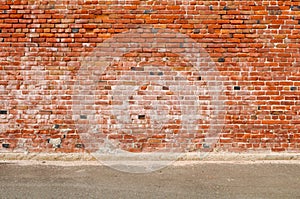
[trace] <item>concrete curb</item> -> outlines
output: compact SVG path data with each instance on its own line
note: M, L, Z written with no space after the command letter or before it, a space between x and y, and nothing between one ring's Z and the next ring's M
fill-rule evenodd
M212 152L205 155L205 156L199 155L199 153L187 153L173 160L184 161L246 161L277 160L300 160L300 153L274 153L276 152L268 153L226 153L224 152L220 153L216 153ZM29 161L27 160L38 161L97 161L97 159L88 153L0 153L0 161L17 161L24 160ZM124 160L128 161L133 160L131 161L136 161L135 156L105 156L106 159L112 159L116 161L120 160L124 161ZM147 161L148 157L154 157L158 160L170 160L170 156L166 155L161 155L160 153L159 158L152 155L150 156L141 154L138 155L145 158L141 159Z

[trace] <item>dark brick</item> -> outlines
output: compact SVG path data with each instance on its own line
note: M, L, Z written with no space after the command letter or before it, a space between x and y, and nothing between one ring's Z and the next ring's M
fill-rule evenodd
M144 71L144 68L142 67L131 67L131 70L134 71Z
M79 32L79 28L72 28L72 33L78 33Z
M240 86L234 86L234 90L240 90Z
M87 119L87 116L85 115L80 115L80 119Z
M225 58L222 57L218 59L218 62L225 62Z
M294 11L300 11L300 6L291 6L291 10Z
M138 119L145 119L145 115L138 115Z
M0 110L0 114L7 114L9 112L6 110Z
M144 12L142 13L146 14L150 14L154 12L153 10L144 10Z
M169 90L169 87L165 86L163 86L163 90Z

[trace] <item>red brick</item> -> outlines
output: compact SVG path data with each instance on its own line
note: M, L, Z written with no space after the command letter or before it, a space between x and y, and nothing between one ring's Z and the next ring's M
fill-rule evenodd
M224 94L216 104L224 104L224 126L218 130L221 134L217 144L218 149L237 152L255 149L270 151L279 151L296 150L297 146L292 144L300 141L291 139L289 144L286 136L293 135L295 139L299 130L299 70L297 66L299 55L299 18L296 7L290 8L298 4L294 1L254 1L191 2L187 7L163 2L156 5L141 5L139 1L121 8L110 5L108 1L75 1L69 2L67 14L64 5L45 10L46 1L40 4L24 5L19 1L7 1L5 5L0 5L0 46L2 51L0 65L0 78L6 80L0 82L6 88L5 93L11 93L8 105L9 112L13 115L21 114L21 118L17 117L7 120L11 128L7 133L0 136L11 141L12 147L16 146L17 140L22 139L33 143L28 150L41 152L49 150L55 151L45 138L41 139L37 135L61 138L63 129L70 129L71 134L65 137L59 152L79 152L86 149L74 148L81 136L76 123L89 124L90 120L81 119L77 121L73 120L73 101L75 80L82 77L85 84L91 84L88 90L97 89L98 100L85 107L98 111L101 127L106 136L120 143L120 148L132 152L152 151L157 147L177 147L190 150L191 146L200 151L203 146L201 142L207 133L211 124L207 121L197 120L194 125L200 130L187 132L181 120L168 120L162 130L154 133L150 129L144 128L146 124L152 124L142 111L154 109L146 99L168 104L164 114L173 119L175 113L181 119L181 112L177 97L185 94L183 90L178 95L173 89L149 90L153 95L147 96L148 86L142 85L135 97L140 99L130 115L137 124L144 125L141 129L147 136L138 133L130 135L116 134L120 129L112 129L111 124L120 122L111 112L110 107L124 102L111 99L111 91L116 87L125 83L129 85L138 84L148 77L156 81L176 80L182 76L195 88L203 88L207 94L198 95L200 116L209 120L214 108L211 100L219 98L208 92L215 83L206 80L222 79ZM191 38L197 42L196 49L214 61L215 68L206 68L205 63L201 63L204 68L195 68L189 60L189 56L182 56L177 52L185 52L185 47L194 47L186 42ZM118 36L129 30L143 29L145 27L150 29L141 36L124 38L117 42ZM101 58L108 57L116 51L115 47L127 51L111 64L105 63ZM94 68L103 66L107 67L105 71L89 76L78 76L79 73L90 72ZM145 69L150 66L163 68L163 73L151 76ZM153 32L172 29L177 34L167 34L162 38ZM166 127L176 137L173 142L168 142L170 134L163 132ZM160 52L152 46L162 45L166 52ZM108 52L101 54L101 45L107 45ZM30 111L31 109L52 110L47 113ZM22 93L22 99L12 97L18 92ZM82 61L90 57L97 59L87 63ZM185 40L172 37L181 33ZM79 69L88 65L91 70L81 71ZM133 45L146 45L141 49L135 49ZM22 126L23 131L17 130L17 125ZM144 119L140 119L138 114L145 115ZM216 71L217 76L213 75L210 70ZM91 83L91 78L100 78ZM127 80L136 77L136 82ZM126 80L119 80L126 74ZM122 93L133 93L129 90ZM22 81L22 85L15 81ZM191 100L185 103L192 104Z
M50 38L48 37L53 37L56 36L52 33L40 33L40 37L45 37Z
M12 28L12 24L0 24L0 27L1 29Z

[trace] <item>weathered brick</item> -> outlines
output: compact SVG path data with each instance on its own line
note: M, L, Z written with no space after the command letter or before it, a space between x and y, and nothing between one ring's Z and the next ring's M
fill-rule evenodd
M295 150L297 146L285 137L290 134L299 139L299 71L297 61L299 57L299 39L300 25L298 1L192 1L186 6L156 1L143 6L140 1L135 1L128 5L115 6L108 1L78 1L54 3L47 0L25 1L8 1L0 6L0 72L1 98L8 107L0 107L0 112L7 110L12 118L4 120L11 127L3 135L9 147L0 150L15 150L19 139L24 139L33 144L27 150L42 152L54 147L47 142L47 138L37 139L37 134L54 138L61 138L63 129L69 129L70 133L65 134L65 140L57 150L61 152L77 152L85 150L86 144L80 140L80 131L77 127L79 123L86 124L97 123L89 118L92 111L98 112L97 121L106 137L120 143L121 148L130 152L138 152L153 151L157 148L164 147L201 150L204 146L201 142L210 129L219 129L220 139L216 144L220 149L237 152L252 149L279 151ZM197 99L200 105L194 110L190 110L190 114L199 109L198 118L194 123L185 126L181 116L183 109L194 104ZM87 93L80 101L83 111L74 115L74 102L80 77ZM129 114L130 120L126 124L110 110L115 106L121 106L128 100L128 110L121 111L121 115ZM199 49L201 59L210 58L210 63L200 62L198 68L193 66L189 54ZM150 116L161 110L163 115L170 119L159 118L157 122L162 124L157 130ZM118 39L124 32L138 30L146 33ZM220 116L212 115L217 104L224 105L225 112ZM224 117L222 128L216 127L210 118ZM212 100L218 98L215 85L222 85L219 90L222 94L218 102ZM161 37L160 31L171 29L175 34L168 33ZM135 91L125 88L136 85L141 87ZM187 42L189 38L193 38L197 45ZM174 142L168 141L171 135L175 136ZM163 82L164 85L154 86L155 82ZM120 58L114 57L116 52L120 52ZM151 86L143 84L151 80ZM119 128L114 124L121 124L124 128ZM101 142L96 133L94 139ZM186 129L190 125L197 129ZM129 99L121 97L130 94ZM179 101L178 97L183 97L184 101ZM88 92L95 94L89 97Z

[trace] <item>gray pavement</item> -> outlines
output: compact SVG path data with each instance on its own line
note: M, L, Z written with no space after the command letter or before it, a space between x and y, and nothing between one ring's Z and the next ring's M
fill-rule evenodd
M132 199L137 198L234 198L300 198L300 165L299 161L295 163L291 161L282 162L274 161L269 162L240 163L232 162L203 162L195 164L182 163L176 166L170 166L160 170L149 173L142 174L126 173L114 170L108 167L97 165L89 165L61 166L65 164L54 165L44 164L39 165L35 164L28 164L22 165L9 162L4 162L0 163L0 198L128 198Z

